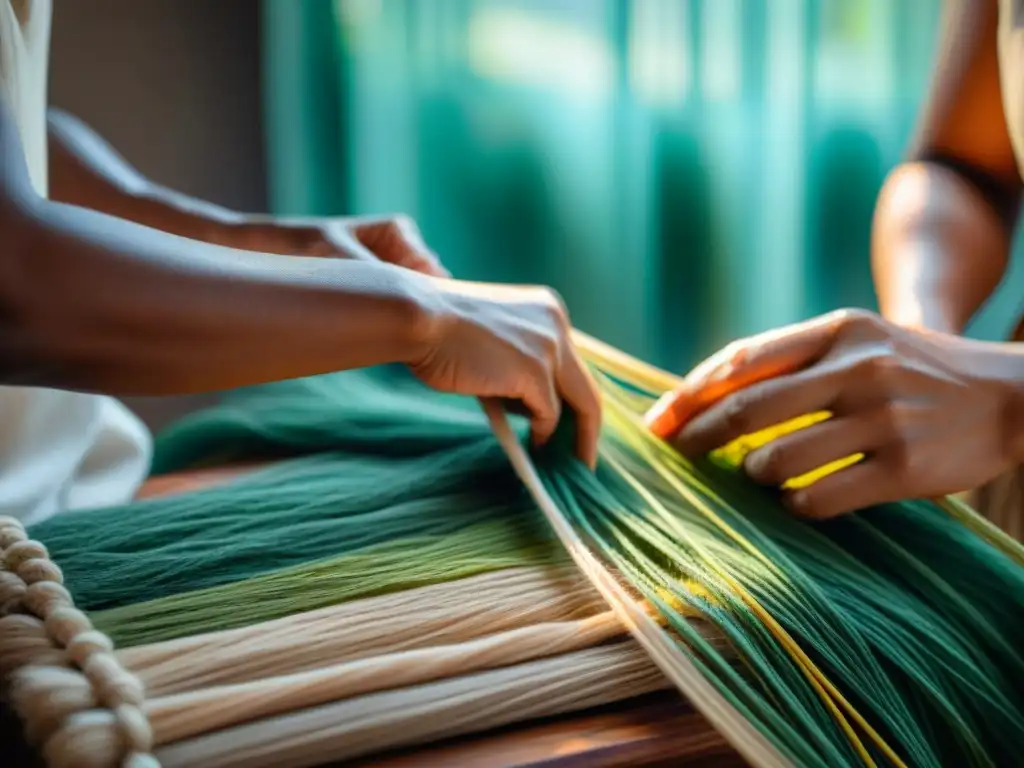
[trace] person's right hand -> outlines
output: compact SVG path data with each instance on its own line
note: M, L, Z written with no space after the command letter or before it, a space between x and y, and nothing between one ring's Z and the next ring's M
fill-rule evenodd
M601 418L600 396L595 384L571 342L571 326L562 301L552 290L540 287L525 287L442 280L437 330L425 352L409 366L425 384L442 391L491 398L520 400L530 413L533 441L543 444L553 433L558 423L563 399L578 417L577 455L591 468L595 467Z

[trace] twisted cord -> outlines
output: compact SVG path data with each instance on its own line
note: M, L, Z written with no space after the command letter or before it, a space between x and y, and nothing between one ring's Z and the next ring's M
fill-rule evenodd
M30 538L21 522L11 517L0 517L0 671L6 677L11 703L24 724L27 737L53 768L159 768L153 753L153 731L143 709L145 694L142 683L119 664L110 638L94 628L87 615L75 607L71 594L63 585L63 575L43 544Z

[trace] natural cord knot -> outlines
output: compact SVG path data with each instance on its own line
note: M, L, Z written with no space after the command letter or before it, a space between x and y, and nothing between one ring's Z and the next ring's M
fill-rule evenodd
M0 515L0 665L9 678L11 701L24 723L27 739L42 750L48 764L59 768L151 768L160 765L152 755L153 731L143 709L145 694L141 681L119 664L111 638L94 628L88 616L76 607L69 591L63 585L63 574L43 544L30 538L20 520Z

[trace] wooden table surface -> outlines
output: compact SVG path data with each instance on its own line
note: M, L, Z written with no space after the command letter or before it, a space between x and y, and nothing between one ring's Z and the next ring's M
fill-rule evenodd
M745 764L703 718L687 707L678 695L665 693L620 703L590 712L580 713L535 724L523 724L494 732L415 749L399 754L351 764L352 768L431 768L435 766L458 766L462 768L621 768L627 766L680 766L718 768L739 768Z
M670 766L732 768L746 765L718 734L675 693L663 693L615 704L596 710L452 740L355 763L349 766L392 768L433 768L440 766L466 768L612 768ZM226 482L254 469L255 464L236 467L206 469L149 479L138 494L139 498L152 498L201 489Z

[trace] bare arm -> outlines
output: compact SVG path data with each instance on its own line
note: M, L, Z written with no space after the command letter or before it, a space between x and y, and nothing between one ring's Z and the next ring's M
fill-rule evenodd
M571 325L559 298L546 288L463 283L357 256L348 248L349 258L307 258L229 249L173 235L86 208L41 198L31 185L16 125L0 100L0 384L23 384L125 395L166 395L215 390L391 362L404 363L429 387L458 394L523 401L530 413L534 438L542 443L556 430L563 400L577 413L578 454L591 467L596 461L601 410L598 391L571 342ZM372 221L356 228L366 237L400 244L392 253L408 255L419 248L413 237L400 242L405 221L396 227Z
M997 49L998 4L993 0L947 0L943 35L933 85L909 159L891 174L880 195L873 228L872 263L882 314L898 324L960 334L969 320L996 288L1005 272L1021 184L1006 124L1000 88Z
M180 193L152 182L133 167L106 141L76 117L57 109L50 109L48 116L48 129L50 196L53 200L98 211L172 234L222 246L285 254L303 254L306 244L303 231L274 226L270 218L244 214Z
M447 272L423 239L414 221L400 215L365 217L288 218L236 212L156 184L139 173L108 143L77 118L52 108L48 116L50 199L93 210L187 238L229 248L284 255L354 258L366 261L380 261L436 276L447 276Z
M177 394L210 390L388 362L408 362L421 353L433 327L431 310L436 283L433 279L388 265L347 260L293 258L226 249L166 234L88 210L42 199L31 188L16 127L4 104L0 103L0 384L27 384L121 394Z

